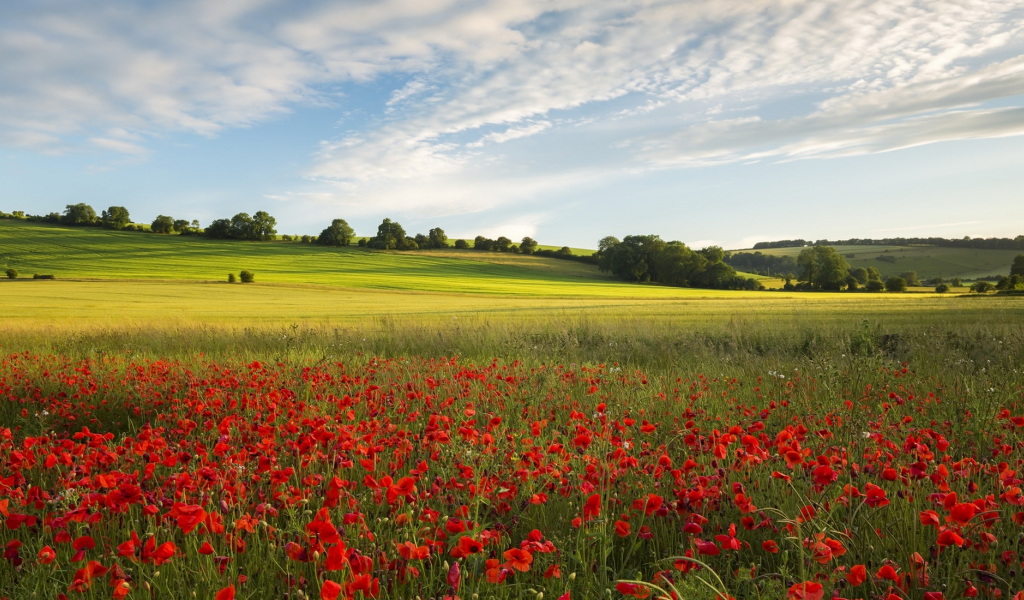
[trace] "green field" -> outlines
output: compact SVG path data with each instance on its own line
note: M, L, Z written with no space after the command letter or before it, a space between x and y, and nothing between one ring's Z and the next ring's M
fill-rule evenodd
M995 275L1007 275L1015 256L1021 254L1021 250L992 250L930 246L876 246L853 245L849 246L835 246L836 250L845 257L851 267L875 267L884 277L893 276L908 271L915 271L922 280L936 277L973 279ZM804 248L775 248L756 250L767 255L796 257ZM755 250L742 250L741 252L755 252ZM888 262L890 257L896 262Z
M0 221L0 268L16 268L22 275L53 274L59 279L227 281L227 274L247 270L256 272L257 282L326 285L346 288L534 296L675 298L696 295L720 295L725 292L683 289L650 285L640 286L621 282L599 272L595 266L572 261L515 254L450 249L403 252L379 252L356 247L336 248L289 242L256 243L58 226L12 221Z

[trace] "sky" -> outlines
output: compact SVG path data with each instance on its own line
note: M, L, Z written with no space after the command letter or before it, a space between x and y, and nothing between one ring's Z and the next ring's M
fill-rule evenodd
M712 0L706 1L502 0L246 0L108 1L14 0L0 3L0 210L44 214L81 201L100 209L123 204L140 223L164 214L208 224L212 219L265 210L277 218L279 233L316 234L334 218L344 218L361 234L372 235L383 217L399 220L410 234L441 226L451 237L533 237L543 244L594 248L601 237L651 233L699 247L745 248L760 240L914 236L1015 237L1024 231L1024 0Z

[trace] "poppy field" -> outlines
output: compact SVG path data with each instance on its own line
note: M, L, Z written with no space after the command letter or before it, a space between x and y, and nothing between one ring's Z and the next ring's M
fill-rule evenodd
M4 598L698 598L1013 598L1024 589L1024 433L1024 391L1019 338L988 341L1004 353L983 365L977 360L898 361L884 356L793 359L785 368L723 361L706 373L608 364L353 356L343 362L294 358L266 362L198 356L172 359L9 353L0 362L0 536L0 589Z

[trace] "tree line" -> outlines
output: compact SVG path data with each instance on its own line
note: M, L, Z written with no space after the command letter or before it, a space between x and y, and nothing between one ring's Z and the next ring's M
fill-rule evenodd
M724 262L725 252L721 247L712 246L697 250L692 250L680 241L665 241L656 235L629 235L620 240L611 236L601 239L596 257L598 266L601 271L610 273L626 281L659 283L673 286L718 289L742 289L755 290L764 288L755 279L742 277L729 265Z
M833 240L823 239L811 242L802 239L767 242L758 242L753 245L753 250L777 248L802 247L811 245L830 246L864 245L893 246L911 246L924 245L946 247L981 249L1024 250L1024 235L1019 235L1014 238L972 238L968 236L957 239L951 239L935 237L923 238L914 237L910 238L901 237L877 239L868 239L854 238L843 240Z

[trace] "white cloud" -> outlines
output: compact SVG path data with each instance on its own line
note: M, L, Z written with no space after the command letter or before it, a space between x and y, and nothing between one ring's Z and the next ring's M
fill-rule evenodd
M338 136L326 132L305 173L313 182L295 200L401 207L411 211L469 211L563 189L566 181L587 186L594 176L727 162L827 158L886 151L951 140L1024 134L1024 57L1024 0L760 0L752 3L711 0L517 0L403 0L291 3L280 0L190 1L182 3L48 3L0 10L0 144L61 153L76 145L143 157L150 139L175 131L211 137L228 128L250 126L305 105L345 107L348 96L371 82L399 82L379 106Z

